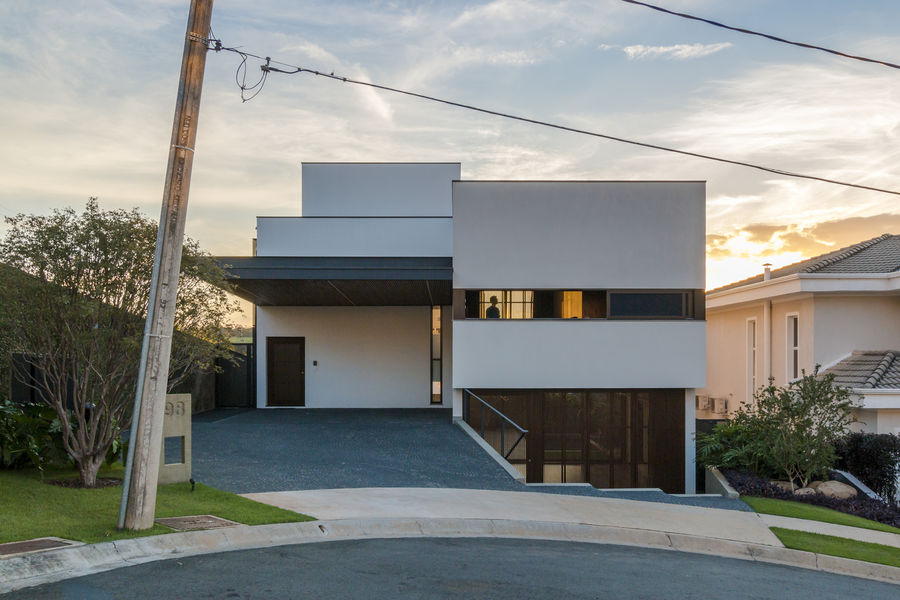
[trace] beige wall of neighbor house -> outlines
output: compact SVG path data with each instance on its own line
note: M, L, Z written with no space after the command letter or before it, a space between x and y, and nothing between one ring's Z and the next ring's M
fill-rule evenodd
M793 333L790 318L798 318L798 376L803 369L810 373L817 362L814 353L814 332L815 314L813 298L807 297L800 299L784 300L772 302L764 301L707 310L707 386L697 391L699 396L728 399L728 413L733 413L741 405L752 400L754 392L768 383L768 378L773 377L775 385L784 385L793 378ZM723 414L713 412L712 407L708 410L698 410L698 418L723 418ZM751 322L755 323L755 360L751 359L753 348L750 340Z
M798 371L811 372L817 364L825 369L845 358L855 350L884 350L900 348L900 296L893 292L853 290L854 292L796 292L782 295L772 294L772 300L756 298L750 301L727 303L728 293L715 295L714 300L707 305L707 387L697 391L701 397L728 398L730 413L752 398L750 387L749 345L747 340L748 322L755 319L757 336L756 365L757 389L766 383L769 373L777 386L784 385L793 378L791 318L798 318ZM860 422L854 425L855 430L891 433L900 432L900 391L859 390L865 397L862 408L856 412ZM721 418L725 416L700 407L697 418ZM761 284L752 284L749 288L758 289Z
M900 435L900 408L893 408L891 409L859 409L853 412L857 420L850 428L854 431L862 431L883 434L889 434ZM894 397L895 406L900 407L900 390Z
M879 410L876 428L876 433L888 433L896 435L900 435L900 408L895 409L887 409ZM900 407L900 398L898 398L897 406Z
M785 385L794 378L792 370L792 333L789 329L790 325L789 318L794 316L799 320L798 327L799 338L798 343L798 360L797 377L804 370L808 373L812 371L816 363L814 352L815 313L812 297L797 300L790 300L772 303L771 344L771 372L775 385Z
M843 358L852 350L881 350L900 349L900 295L842 295L838 296L816 296L815 301L815 318L816 326L814 346L815 359L822 365L829 365Z
M713 350L707 353L707 386L697 391L699 395L729 399L729 408L745 402L752 398L750 375L751 358L749 348L748 331L750 322L755 323L756 332L756 354L753 366L757 388L765 383L763 362L765 342L765 311L763 305L759 304L730 310L721 310L713 314L707 312L706 342L707 348ZM699 418L715 418L712 409L698 410Z
M258 306L257 311L257 327L258 351L257 404L265 408L267 399L266 374L267 370L266 341L267 336L305 337L305 395L307 408L425 408L430 406L431 307L412 306L356 307L340 307ZM450 370L447 364L444 369L444 388L449 387ZM451 395L445 390L443 396L448 405ZM444 308L445 315L450 312L449 306Z

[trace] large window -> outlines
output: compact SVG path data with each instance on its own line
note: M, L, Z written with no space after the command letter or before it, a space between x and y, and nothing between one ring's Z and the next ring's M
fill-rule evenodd
M501 455L509 455L508 461L531 483L588 483L598 488L636 488L658 487L669 493L682 493L685 485L685 395L683 389L574 389L467 390L463 395L463 419ZM520 442L517 432L494 409L528 432Z
M457 311L458 319L463 313L467 319L685 319L702 318L702 296L698 301L699 290L465 290L458 293L457 298L464 303L464 310Z
M757 341L757 323L755 319L748 319L747 322L747 391L746 401L749 402L753 400L757 388L756 367Z
M442 404L442 329L442 310L441 306L432 306L431 331L431 404Z
M789 315L787 318L787 364L788 379L796 379L800 377L799 356L799 315Z

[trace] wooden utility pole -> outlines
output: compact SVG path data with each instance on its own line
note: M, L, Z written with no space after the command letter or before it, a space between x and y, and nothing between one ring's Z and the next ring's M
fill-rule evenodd
M153 525L162 440L163 422L175 309L191 173L213 0L191 0L165 185L138 380L128 457L118 527L136 530L150 529Z

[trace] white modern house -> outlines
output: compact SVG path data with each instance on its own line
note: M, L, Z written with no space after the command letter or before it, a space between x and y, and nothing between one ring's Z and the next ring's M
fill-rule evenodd
M238 294L256 304L257 406L320 408L452 408L453 419L467 421L531 482L558 483L588 482L598 487L658 487L671 492L694 491L693 445L695 389L705 384L705 186L703 182L583 181L460 181L460 164L394 164L304 163L301 217L258 217L255 257L225 257Z
M900 433L900 319L900 235L885 234L872 239L763 274L710 291L707 295L707 387L698 391L698 418L722 418L753 398L753 392L773 377L775 385L783 385L818 366L836 375L836 382L852 389L865 398L858 416L865 431Z

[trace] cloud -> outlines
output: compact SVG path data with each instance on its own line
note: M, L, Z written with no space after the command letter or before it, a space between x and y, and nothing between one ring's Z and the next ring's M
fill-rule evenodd
M350 64L343 61L333 53L319 45L308 41L284 45L281 50L286 53L299 53L315 62L311 68L320 68L326 72L333 71L338 74L371 83L372 81L366 70L358 64ZM373 88L365 86L353 86L353 91L366 109L373 114L388 123L393 123L393 109L390 103L377 91Z
M807 258L822 254L888 233L900 234L900 214L884 213L870 216L831 220L808 225L800 223L774 224L766 223L753 223L739 227L730 232L708 234L707 239L708 254L711 258L732 257L763 259L768 255L794 254Z
M719 52L732 46L732 43L703 44L699 43L691 44L678 44L667 46L631 45L621 48L630 60L647 60L660 58L674 60L686 60L704 57ZM600 49L612 49L607 46Z

